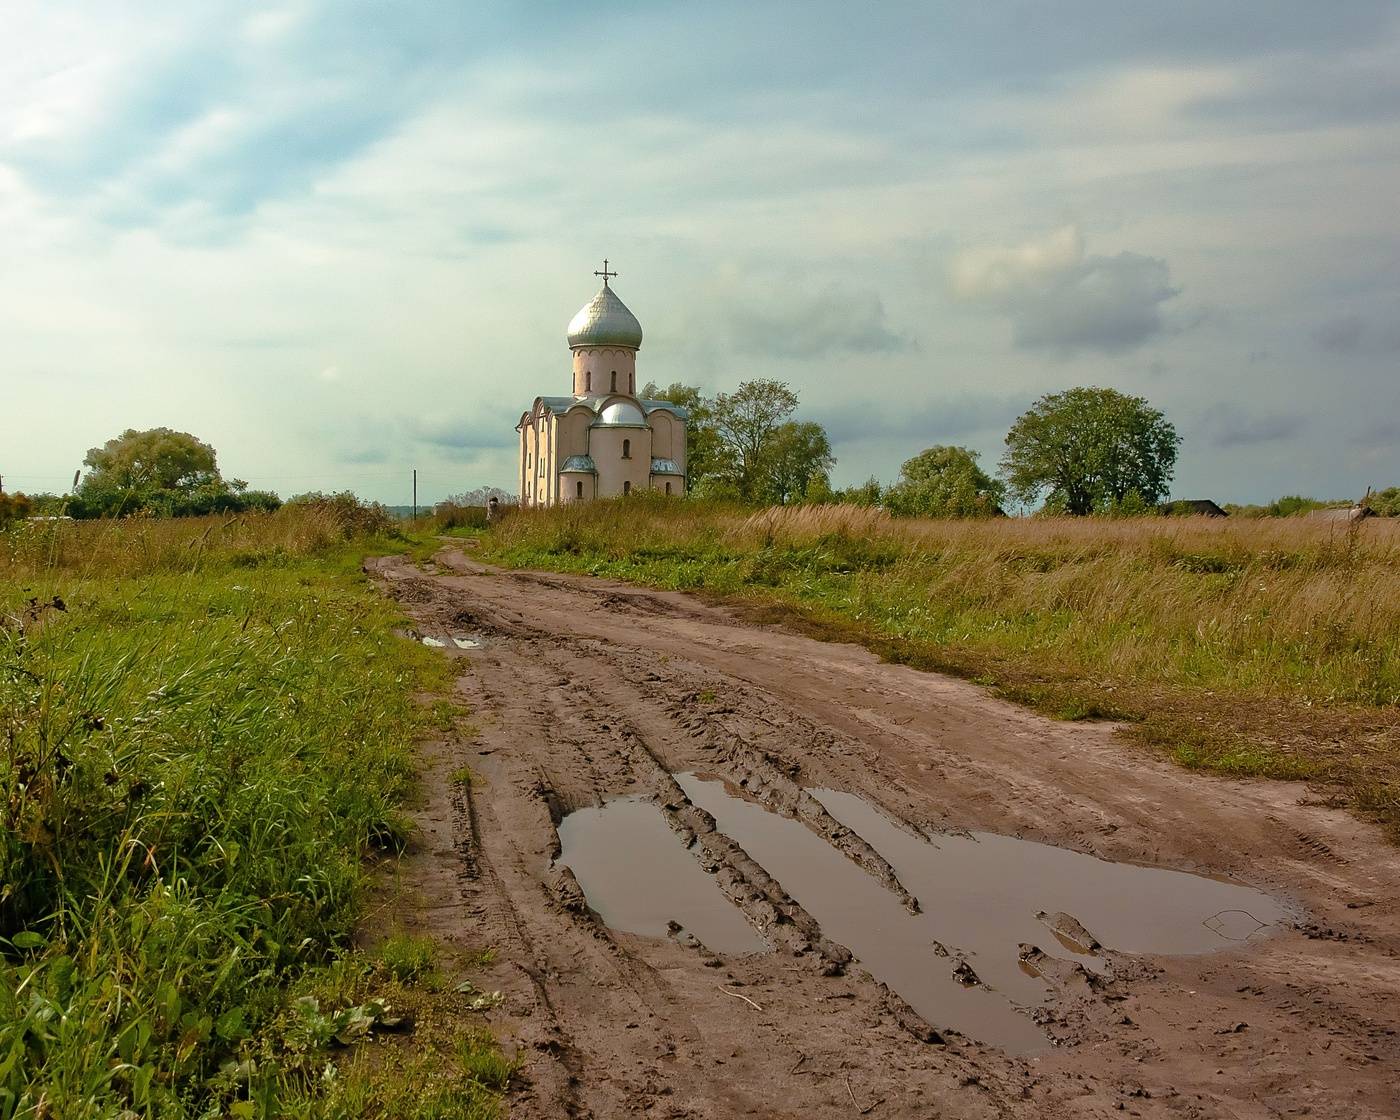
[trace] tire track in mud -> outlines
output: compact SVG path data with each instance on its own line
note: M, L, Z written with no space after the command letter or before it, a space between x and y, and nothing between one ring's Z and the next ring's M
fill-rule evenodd
M550 758L558 758L557 746L579 751L578 743L607 735L618 749L632 751L632 773L616 775L613 785L591 780L585 797L573 790L560 797L558 779L546 776L540 794L551 800L555 834L550 860L559 857L557 829L563 814L587 804L601 805L607 796L633 792L647 770L663 817L721 889L773 947L830 976L842 973L854 957L849 948L823 936L820 925L744 847L721 831L710 813L692 803L672 775L679 770L701 770L729 782L737 792L799 822L886 887L910 914L922 909L886 860L856 831L836 820L799 780L805 767L784 754L785 744L802 743L808 770L815 756L857 752L859 746L743 682L672 657L660 671L646 650L548 632L517 617L506 622L490 610L475 609L452 616L510 646L530 667L513 672L504 688L539 696L543 680L570 691L551 694L566 711L556 719L573 733L547 734ZM1038 1018L1045 1025L1073 1023L1080 1038L1097 1033L1092 1024L1112 1015L1108 1002L1095 998L1104 981L1089 986L1071 985L1047 970L1043 979L1073 1006ZM944 1036L894 991L861 969L859 979L879 994L881 1005L893 1023L921 1042L943 1042ZM546 880L561 908L592 919L583 890L569 868L551 867ZM922 831L882 805L890 817L916 836ZM557 582L532 576L525 580L558 591ZM723 704L707 705L700 696L723 692ZM535 703L531 713L544 719L550 709ZM638 729L643 723L657 750ZM929 967L939 967L931 946ZM601 937L612 933L598 923Z
M811 826L846 855L867 867L912 909L918 907L882 858L851 831L838 823L783 770L783 762L736 737L726 750L716 749L699 730L693 713L657 700L616 679L617 668L591 644L544 632L476 605L433 621L446 630L469 628L492 642L487 656L472 659L477 704L492 715L493 758L503 752L502 733L515 762L493 770L492 787L504 780L537 809L538 861L551 867L532 884L543 887L555 912L570 918L568 929L583 932L594 953L578 953L576 936L558 937L552 952L533 943L521 927L511 898L528 889L530 876L515 851L504 857L515 884L498 888L514 944L536 966L525 969L551 1028L530 1038L536 1049L556 1050L572 1084L608 1085L615 1075L591 1062L580 1066L570 1039L580 1030L576 1020L543 990L572 971L638 993L653 1018L671 1019L679 1004L673 991L593 916L570 870L551 866L559 853L558 824L567 811L620 794L650 791L676 837L776 950L798 963L799 973L840 976L851 959L850 950L823 939L818 923L702 809L692 804L671 774L675 766L698 767L721 774L772 807ZM896 994L861 971L855 981L869 991L869 1008L910 1039L942 1042L942 1037ZM654 1051L663 1056L674 1051L676 1039L695 1031L652 1028ZM491 866L504 862L492 849L491 834L513 827L504 820L489 820L480 840ZM410 575L406 600L422 606L432 601L431 585ZM613 1010L605 1017L635 1030L643 1012L631 1006ZM615 1099L589 1102L600 1116L629 1102ZM723 970L725 961L702 948L705 966ZM568 967L560 961L559 945L567 945ZM606 752L611 764L601 768L596 759ZM569 1105L566 1115L584 1115Z
M519 1035L533 1043L535 1092L516 1103L517 1115L723 1117L742 1115L828 1117L853 1115L846 1077L863 1105L883 1097L876 1116L1062 1117L1131 1114L1162 1117L1264 1116L1296 1094L1320 1117L1382 1116L1386 1090L1369 1070L1400 1054L1384 1015L1361 1014L1342 973L1305 983L1303 949L1222 956L1213 963L1133 962L1105 985L1026 946L1025 962L1057 990L1048 1025L1057 1037L1091 1043L1032 1065L951 1033L946 1046L922 1046L898 999L856 968L841 976L799 907L779 909L788 892L683 794L671 774L687 770L728 779L739 795L800 822L899 895L912 897L877 852L810 801L810 787L857 791L916 835L950 818L927 787L935 780L964 805L1044 795L1045 777L1013 766L1030 734L1014 721L991 725L1009 743L1006 757L942 743L944 721L914 722L889 704L911 688L905 669L866 673L804 709L820 676L795 659L793 639L765 643L763 632L730 624L731 646L713 609L602 583L487 571L445 560L446 573L428 578L393 559L375 566L423 629L481 635L486 648L464 656L482 721L486 787L472 791L480 882L490 885L492 918L529 983ZM559 850L558 823L568 811L623 793L652 795L674 833L759 929L781 929L790 942L770 957L728 959L682 943L615 934L589 914L582 893L548 871ZM1111 802L1031 818L1047 840L1092 849L1097 832L1121 828ZM1362 863L1324 824L1295 825L1290 798L1277 811L1279 829L1300 830L1336 852L1346 875ZM1337 1042L1328 1052L1304 1047L1296 1025L1301 1010L1309 1031ZM1390 991L1374 955L1353 972ZM1141 800L1159 802L1181 782L1154 785L1149 773ZM1053 745L1044 755L1048 770L1076 756ZM1244 1021L1248 1029L1222 1035L1212 1020ZM734 984L760 1011L714 990ZM1106 773L1121 781L1125 767L1110 757ZM1155 837L1138 857L1156 858ZM860 703L842 716L831 705ZM1052 744L1073 733L1046 732Z

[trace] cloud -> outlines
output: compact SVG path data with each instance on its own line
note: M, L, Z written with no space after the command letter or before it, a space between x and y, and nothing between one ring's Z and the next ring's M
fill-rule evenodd
M1214 447L1222 448L1260 444L1293 438L1304 429L1307 418L1304 414L1292 412L1254 413L1235 405L1224 404L1205 416L1202 425Z
M806 358L838 353L890 353L912 349L912 341L888 328L883 302L875 292L832 284L814 294L789 293L774 285L761 293L753 291L726 312L732 347L737 353L787 358Z
M951 440L969 438L975 434L1008 429L1018 414L1025 409L1027 402L1023 395L988 395L963 396L891 410L866 399L815 407L811 410L812 418L823 424L834 443L855 442L872 439L895 440L902 444L911 440L921 447Z
M1378 325L1356 313L1344 313L1322 323L1313 333L1314 340L1321 349L1338 354L1362 353L1383 354L1400 350L1400 325L1393 322Z
M446 452L453 456L466 452L473 454L483 451L517 446L518 437L514 430L516 419L493 413L474 413L467 416L456 414L440 414L403 417L397 423L404 437L418 444Z
M1066 356L1084 350L1119 352L1135 348L1162 330L1161 306L1180 292L1171 283L1166 260L1126 251L1115 256L1085 255L1082 233L1073 225L1055 230L1046 237L1013 247L972 249L957 255L951 270L952 289L957 298L991 307L1012 319L1016 345L1027 350L1046 349Z

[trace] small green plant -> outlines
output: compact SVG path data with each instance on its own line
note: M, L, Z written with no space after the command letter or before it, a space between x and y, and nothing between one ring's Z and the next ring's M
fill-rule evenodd
M455 1047L456 1057L463 1073L468 1079L489 1089L504 1091L508 1086L512 1077L519 1068L518 1060L503 1054L496 1040L489 1030L479 1028L464 1032L458 1036Z
M405 934L395 934L386 939L378 948L379 961L393 978L405 983L415 982L429 974L434 967L435 947L431 939Z

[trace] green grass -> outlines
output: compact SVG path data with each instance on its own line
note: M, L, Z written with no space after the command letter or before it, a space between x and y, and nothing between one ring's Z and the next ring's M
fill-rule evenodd
M1400 522L1372 521L1351 527L1289 519L1209 521L1197 518L1088 519L896 520L875 509L812 507L754 511L694 502L657 502L643 498L513 514L484 536L476 554L499 563L620 578L658 588L696 591L732 604L755 620L782 623L821 638L862 643L887 660L964 676L1057 718L1126 720L1131 735L1190 766L1227 773L1313 779L1341 785L1354 806L1400 832Z
M448 661L391 633L402 620L359 571L365 551L404 548L404 542L377 538L352 541L319 510L292 510L269 516L163 522L24 525L0 533L0 981L0 1119L106 1117L495 1115L496 1105L471 1078L459 1081L456 1100L390 1110L355 1096L364 1076L326 1073L347 1058L295 1016L289 994L303 981L342 988L318 1003L323 1019L378 1005L360 988L366 974L381 986L417 983L432 971L431 951L406 939L390 940L370 974L347 953L373 861L402 847L408 827L400 806L414 779L414 741L443 717L412 698L449 687ZM380 1078L374 1092L388 1100L397 1090Z

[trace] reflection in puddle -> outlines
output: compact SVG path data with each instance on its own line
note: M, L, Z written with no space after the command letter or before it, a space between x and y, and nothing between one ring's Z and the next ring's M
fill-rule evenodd
M600 808L584 808L566 815L558 830L563 852L557 862L571 869L592 907L611 928L651 936L666 936L668 920L677 922L712 950L730 953L764 952L769 948L670 829L655 803L647 797L620 797L608 801Z
M682 773L676 779L693 802L714 816L719 827L763 866L819 923L824 936L849 948L865 969L896 991L933 1026L950 1026L983 1040L1020 1052L1046 1047L1047 1039L1035 1024L1004 999L975 987L965 987L953 977L950 960L937 956L931 942L942 934L927 915L910 915L891 891L800 822L775 814L758 804L729 794L721 783ZM923 899L926 909L942 909L933 899ZM1013 943L1010 963L1015 969L1015 947Z
M935 843L903 830L854 794L812 790L831 815L860 835L890 863L907 889L920 899L923 913L909 915L894 895L803 825L727 792L722 783L681 774L677 779L693 801L714 815L720 828L759 861L820 924L825 935L847 946L867 970L891 987L932 1024L947 1027L1021 1053L1047 1046L1046 1037L1009 1002L1032 1007L1047 994L1042 979L1019 966L1018 944L1036 944L1047 954L1099 969L1085 942L1131 953L1189 954L1227 947L1288 917L1288 911L1264 892L1198 875L1112 862L1050 846L992 834L938 837ZM964 987L954 978L952 961L938 957L935 942L964 957L986 987Z

